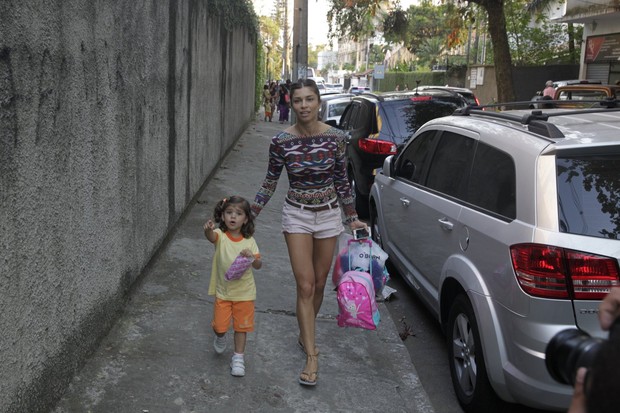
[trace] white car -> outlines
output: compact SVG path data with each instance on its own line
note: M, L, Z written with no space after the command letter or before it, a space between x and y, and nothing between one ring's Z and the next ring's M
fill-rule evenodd
M325 95L321 97L321 105L319 109L319 119L323 122L328 123L334 126L338 125L342 114L350 102L354 94L331 94L329 95Z

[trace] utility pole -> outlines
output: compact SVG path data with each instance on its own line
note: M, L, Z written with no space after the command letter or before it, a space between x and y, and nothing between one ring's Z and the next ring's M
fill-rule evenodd
M289 77L290 70L288 62L289 62L289 34L288 11L288 0L284 0L282 3L284 8L283 31L283 40L282 59L283 63L282 74L282 79L284 80Z
M307 78L308 54L308 0L294 0L294 14L293 43L293 81L296 81L300 78Z

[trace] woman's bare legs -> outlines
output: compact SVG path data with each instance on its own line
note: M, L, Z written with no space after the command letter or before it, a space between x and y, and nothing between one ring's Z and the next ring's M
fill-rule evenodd
M316 377L311 374L317 372L318 362L315 356L315 320L322 304L324 290L327 278L332 262L337 238L315 239L309 234L291 234L285 233L285 238L297 287L297 301L296 308L301 340L309 355L304 371L309 381L314 381Z

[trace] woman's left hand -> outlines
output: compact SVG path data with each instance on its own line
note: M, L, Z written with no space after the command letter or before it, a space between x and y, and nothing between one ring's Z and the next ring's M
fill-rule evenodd
M351 230L352 231L356 229L360 229L363 228L367 229L368 227L369 226L365 223L359 220L356 220L349 223L349 227Z

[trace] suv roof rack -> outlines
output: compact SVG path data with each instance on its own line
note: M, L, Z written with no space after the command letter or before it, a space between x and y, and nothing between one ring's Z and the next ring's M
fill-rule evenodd
M514 102L507 104L498 104L479 106L474 106L470 105L464 108L457 109L454 114L456 116L468 116L472 115L483 116L515 122L528 126L529 131L548 138L555 139L566 137L556 125L546 121L551 117L555 117L579 114L592 113L597 113L613 111L620 111L620 108L616 107L615 98L611 107L607 105L608 101L596 101L603 102L600 107L596 108L578 109L556 112L545 112L540 109L533 110L528 114L522 116L508 112L485 111L483 108L513 106L517 104L522 104L525 102ZM545 103L556 102L547 100Z
M366 91L356 96L362 96L371 97L380 101L384 101L387 99L410 99L417 96L431 96L438 95L443 92L444 95L449 95L466 99L459 93L451 90L447 90L438 88L426 88L419 91L414 90L404 91L393 91L380 94L375 94L377 93Z

